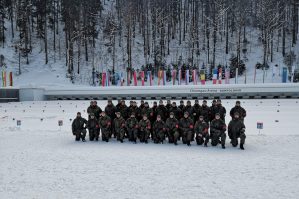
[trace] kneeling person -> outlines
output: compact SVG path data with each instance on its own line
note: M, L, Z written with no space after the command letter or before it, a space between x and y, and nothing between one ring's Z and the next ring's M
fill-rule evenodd
M136 143L137 142L138 126L138 121L135 117L135 113L131 113L130 119L129 117L126 122L126 126L128 133L129 141Z
M104 111L101 114L101 116L99 120L99 125L101 129L102 135L102 141L110 142L109 141L109 139L111 135L111 120L109 116L108 117Z
M93 141L95 139L97 142L99 137L99 132L98 127L99 129L99 124L96 118L95 117L94 113L90 113L90 117L87 123L87 127L89 132L89 137L90 141Z
M168 136L169 143L175 143L173 144L177 145L177 141L180 135L179 132L178 127L179 129L178 120L174 117L174 113L172 112L170 112L170 116L166 121L166 128Z
M114 130L117 137L117 140L121 142L122 144L123 142L123 141L125 134L125 126L126 122L123 117L122 117L120 112L116 112L116 118L115 118L113 123L114 125Z
M202 145L204 142L204 145L206 148L209 141L209 134L208 132L209 126L204 119L204 116L201 115L196 123L194 127L194 130L196 134L196 141L198 145Z
M139 123L140 135L140 142L143 142L148 143L148 138L150 134L151 124L150 120L148 118L146 113L145 115L144 113L142 121L141 119Z
M83 142L85 142L86 130L87 120L81 117L81 113L79 112L78 111L77 116L74 120L72 124L72 132L75 137L76 137L75 139L76 141L80 141L81 138Z
M218 113L216 113L215 118L211 123L210 127L211 127L210 131L211 137L212 143L211 141L212 146L217 146L219 142L220 142L221 142L222 148L225 149L225 145L226 135L225 133L226 129L226 125L224 121L220 118L220 114ZM220 141L219 140L220 137Z
M154 139L154 143L159 144L157 143L162 143L162 145L165 138L165 124L163 120L162 120L160 115L157 115L157 120L154 122L153 127Z
M235 112L234 115L234 117L230 122L228 126L228 133L230 140L231 138L231 143L233 147L239 146L238 145L238 138L240 138L240 149L244 150L244 146L246 137L245 132L245 126L243 122L242 123L242 118L240 118L240 114L237 112Z

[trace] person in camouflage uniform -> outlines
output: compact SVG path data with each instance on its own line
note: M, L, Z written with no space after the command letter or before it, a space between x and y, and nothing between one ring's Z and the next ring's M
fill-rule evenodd
M139 125L139 131L140 135L139 133L140 142L148 143L148 138L150 134L151 127L151 123L149 119L148 118L147 114L144 114L142 120L140 120Z
M204 142L204 145L206 148L209 141L209 134L208 130L209 128L209 124L204 120L204 116L201 115L199 118L199 120L195 123L194 130L196 135L196 139L197 145L202 145Z
M122 100L121 103L117 109L117 111L121 113L121 115L125 120L128 119L129 115L128 114L128 108L124 100Z
M209 118L210 122L213 122L211 121L215 119L215 116L217 112L216 108L217 106L217 101L214 99L212 102L212 106L210 108L210 114Z
M174 117L178 120L180 120L181 119L183 114L182 115L182 110L181 109L177 107L176 102L174 102L173 101L172 106L169 111L174 113Z
M113 123L114 127L114 130L117 137L117 140L121 142L122 144L124 139L125 134L125 130L126 122L119 111L117 111L116 114L116 118L115 118Z
M190 117L189 119L189 114L190 113L186 112L184 113L184 117L180 119L179 126L181 132L183 143L189 145L187 146L191 146L191 142L193 137L194 137L193 128L194 128L193 124L193 121Z
M205 122L209 124L210 120L209 121L210 113L210 109L207 104L207 101L205 100L204 99L201 107L201 111L200 112L201 114L204 118Z
M98 141L99 135L99 125L98 121L95 117L94 113L91 113L90 116L90 118L87 123L87 128L89 133L89 137L90 141L96 140L97 141Z
M97 120L98 120L101 112L102 112L102 109L98 106L96 101L91 101L91 105L88 107L87 112L90 120L90 115L92 112Z
M193 111L192 109L193 115L194 124L197 120L198 122L199 117L201 114L201 107L199 103L199 99L198 101L196 98L195 103L193 106Z
M129 141L136 143L137 142L138 128L138 121L135 116L135 114L136 113L132 112L130 118L127 119L126 124L126 129L127 127Z
M222 148L225 149L225 145L226 135L225 133L226 129L226 125L224 121L220 118L220 114L218 113L216 113L215 119L211 122L210 127L210 135L212 142L211 141L212 146L217 146L219 142L220 142L221 142ZM220 141L219 140L220 137Z
M111 138L111 118L107 115L105 114L107 113L103 111L101 114L99 121L99 125L101 129L102 135L102 141L110 142L109 141L110 136Z
M173 144L177 145L177 142L180 135L179 132L179 122L175 117L173 112L170 112L170 115L168 119L167 119L165 124L168 138L169 143L175 143Z
M188 99L187 104L184 108L183 110L184 114L186 112L188 112L190 118L193 119L194 114L193 116L194 111L193 113L193 108L191 104L191 100L190 102Z
M81 138L83 142L85 142L86 130L87 120L81 117L81 113L79 111L77 114L77 117L73 120L72 125L72 132L75 137L76 142L77 141L80 141Z
M160 115L162 120L165 121L166 121L167 115L167 109L164 105L162 100L160 100L159 103L159 105L156 110L158 116L159 115Z
M145 115L146 114L148 119L153 115L152 112L152 110L149 106L148 102L146 102L145 101L144 106L141 110L141 115Z
M235 107L232 108L230 112L230 117L231 115L232 119L234 118L234 114L236 113L240 113L239 114L240 121L241 119L244 123L244 119L246 116L246 111L242 106L241 108L241 103L240 101L236 101Z
M183 111L185 107L183 99L182 101L181 99L180 104L178 107L179 109ZM183 116L182 115L182 117L183 117Z
M113 122L116 116L115 113L117 110L113 103L112 104L112 100L108 100L108 103L106 107L105 108L106 115L110 117L111 121L111 128L112 128L114 127ZM116 136L116 134L115 136L114 131L112 131L115 139ZM112 132L110 135L111 138L112 134ZM112 130L114 129L112 129L110 129Z
M141 110L143 109L145 104L144 100L141 100L140 103L141 103L139 107L140 111Z
M218 99L217 102L217 104L214 110L216 114L217 113L221 114L220 115L220 118L225 122L226 111L225 107L222 106L222 103L220 99Z
M162 145L165 138L165 133L166 129L165 128L165 124L160 115L157 115L157 119L154 123L153 128L154 139L154 143L159 144L157 143L162 143Z
M245 126L240 117L240 114L237 112L235 112L234 115L234 117L230 122L228 126L228 135L231 140L231 143L233 147L239 146L238 145L238 138L240 138L240 149L244 150L244 146L246 137L245 132Z

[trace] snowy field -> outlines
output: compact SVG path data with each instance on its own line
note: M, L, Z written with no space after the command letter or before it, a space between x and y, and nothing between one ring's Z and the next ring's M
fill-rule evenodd
M144 198L242 198L298 198L299 188L299 100L292 99L282 100L242 100L242 106L246 108L248 116L245 121L247 128L247 138L244 151L231 147L227 139L227 149L223 150L220 146L205 148L194 144L190 147L180 144L176 146L168 144L161 145L145 144L118 143L114 140L108 143L98 142L75 142L70 130L71 121L80 110L86 118L86 109L90 102L85 101L63 101L14 103L0 104L0 198L6 199L21 198ZM223 100L223 105L229 110L233 107L235 100ZM260 134L256 127L257 122L264 122L264 128ZM58 127L58 120L63 120L63 127ZM21 126L17 127L17 120L21 120ZM100 102L101 109L106 102Z

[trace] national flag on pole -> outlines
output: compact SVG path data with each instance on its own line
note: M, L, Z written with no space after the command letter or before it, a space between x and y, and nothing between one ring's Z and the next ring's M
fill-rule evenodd
M6 87L6 71L2 71L2 83L3 87Z
M230 77L230 70L231 69L227 68L225 70L225 84L229 84L230 82L229 83Z
M221 84L222 84L222 68L219 69L219 74L218 83Z
M119 85L123 86L124 84L124 75L122 71L120 75L121 77L120 76L121 84Z
M161 70L159 70L158 75L158 86L160 86L160 83L163 75L163 71Z
M134 71L133 76L134 82L134 86L137 86L138 85L137 78L137 73L138 72Z
M235 80L235 84L238 84L238 68L236 68Z
M107 87L110 86L110 75L108 71L106 73L106 85Z
M205 70L204 69L200 71L200 76L201 84L204 85L205 85Z
M142 86L146 85L145 84L145 72L143 71L141 71L141 74Z
M106 73L104 71L102 74L102 87L105 87L106 81Z
M176 77L177 70L174 69L172 72L172 77L173 85L175 85Z
M186 81L186 85L189 85L189 70L186 70L186 74L185 77Z
M217 78L218 72L217 68L214 68L213 71L213 75L212 80L213 78L213 84L217 84Z
M13 85L13 76L11 71L9 76L10 84L11 88Z
M163 84L165 87L166 83L166 72L167 71L163 70Z
M181 69L179 70L178 79L178 85L181 85L181 78L182 76Z
M195 69L194 68L192 77L193 79L193 84L196 85L197 85L197 70Z

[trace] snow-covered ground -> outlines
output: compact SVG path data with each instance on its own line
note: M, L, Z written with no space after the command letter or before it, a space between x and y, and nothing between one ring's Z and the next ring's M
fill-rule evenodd
M247 139L244 151L231 147L227 139L227 149L223 150L219 147L211 147L205 148L194 144L190 147L180 144L176 146L168 144L161 145L149 144L132 144L127 142L123 144L113 141L108 143L98 142L75 142L70 130L71 119L75 117L76 112L80 110L85 118L88 101L70 101L28 102L0 104L0 198L6 199L21 198L172 198L285 198L298 198L299 189L299 125L298 121L299 105L299 100L293 99L283 100L241 100L242 104L247 110L248 116L245 121L247 128ZM234 106L235 100L222 100L228 111ZM256 127L256 122L264 122L264 128L260 134ZM60 129L58 125L58 120L63 120L64 124ZM16 120L22 120L22 125L17 127ZM99 102L102 108L106 102Z

